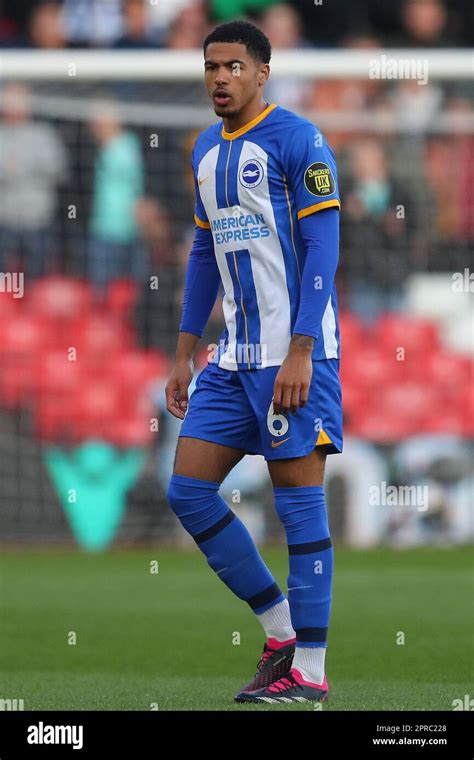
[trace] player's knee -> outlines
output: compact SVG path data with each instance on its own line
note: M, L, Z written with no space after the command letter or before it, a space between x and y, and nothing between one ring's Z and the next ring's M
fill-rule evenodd
M207 540L217 534L232 520L232 514L227 505L218 492L220 484L189 477L178 474L174 474L171 479L167 491L168 503L182 525L199 544L203 541Z
M287 531L300 531L304 526L327 523L327 515L325 502L324 489L322 486L312 486L308 487L274 487L275 505L276 510L281 522Z
M219 484L188 477L180 474L173 474L170 480L166 494L168 503L171 508L180 519L184 517L194 515L196 518L199 513L205 514L212 507L219 488Z
M180 518L192 505L191 501L192 497L192 493L187 485L185 484L174 475L173 475L169 483L166 495L168 503L173 512ZM181 479L184 476L180 476Z

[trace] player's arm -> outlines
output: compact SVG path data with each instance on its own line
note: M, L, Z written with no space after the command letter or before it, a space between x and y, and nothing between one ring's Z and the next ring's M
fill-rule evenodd
M288 354L277 375L275 382L273 402L275 413L295 411L307 402L312 373L312 353L315 340L321 339L319 334L322 318L332 291L339 253L339 211L340 205L334 156L319 132L312 125L305 123L297 129L292 139L287 141L283 162L289 187L296 206L299 228L306 247L305 265L301 276L300 299L297 317L292 333Z
M307 402L312 373L312 353L315 340L320 339L321 322L332 291L339 257L339 211L335 208L326 208L318 213L302 218L298 224L306 247L306 258L301 279L299 306L287 356L276 378L274 393L274 403L275 413L295 411Z
M188 388L193 376L194 367L193 358L196 347L202 335L216 300L221 280L215 256L211 230L196 225L194 239L186 270L182 312L176 352L175 364L165 389L167 408L169 412L180 419L184 418L188 402Z
M328 208L320 212L304 218L300 220L299 226L306 248L306 258L301 280L299 306L290 346L298 345L300 337L305 336L315 340L319 340L323 316L333 289L335 276L339 258L339 211L335 208Z

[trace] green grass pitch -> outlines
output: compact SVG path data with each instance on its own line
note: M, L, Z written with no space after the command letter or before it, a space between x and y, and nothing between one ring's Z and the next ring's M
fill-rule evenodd
M201 552L156 548L136 551L115 550L103 555L36 551L6 552L1 561L1 698L24 699L24 710L312 710L315 705L237 705L232 697L253 675L263 644L262 630L246 604L235 598L209 568ZM472 692L473 569L470 548L355 551L336 547L334 589L328 651L326 663L331 695L322 710L452 710L452 701ZM271 547L261 551L282 588L286 589L287 559L285 548ZM397 644L397 632L404 632L405 645ZM158 573L150 573L150 562L158 561ZM76 645L68 643L70 632L75 632Z

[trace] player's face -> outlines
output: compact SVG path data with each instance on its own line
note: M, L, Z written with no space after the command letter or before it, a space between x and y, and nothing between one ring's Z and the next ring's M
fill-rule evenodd
M259 98L261 94L261 89L268 77L269 65L261 63L247 53L245 45L240 43L210 43L206 49L205 62L205 81L209 95L212 100L215 112L219 117L234 117L254 99Z

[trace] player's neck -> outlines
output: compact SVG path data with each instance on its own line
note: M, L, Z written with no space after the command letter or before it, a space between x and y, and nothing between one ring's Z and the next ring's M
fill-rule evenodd
M262 112L268 108L269 103L262 99L261 99L255 103L251 103L238 114L232 117L223 117L224 130L228 133L231 133L244 127L258 117Z

